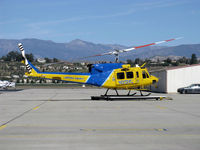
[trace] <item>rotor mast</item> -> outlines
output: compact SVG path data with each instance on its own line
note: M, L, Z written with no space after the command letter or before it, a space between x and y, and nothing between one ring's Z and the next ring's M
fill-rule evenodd
M119 52L120 54L119 50L115 50L113 53L115 56L115 63L119 63Z
M119 53L115 54L115 63L118 63L119 61Z

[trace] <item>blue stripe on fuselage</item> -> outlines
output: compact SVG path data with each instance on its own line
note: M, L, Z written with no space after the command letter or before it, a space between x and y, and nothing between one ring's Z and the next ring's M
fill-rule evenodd
M92 74L86 84L91 84L97 86L102 86L102 85L106 80L112 72L114 70L112 70L105 72L96 74Z

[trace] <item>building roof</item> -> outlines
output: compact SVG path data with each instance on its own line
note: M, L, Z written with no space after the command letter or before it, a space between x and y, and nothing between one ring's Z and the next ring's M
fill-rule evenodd
M172 70L185 68L192 67L200 66L200 64L192 64L194 65L189 65L179 66L171 67L167 67L157 70L150 71L150 72L154 72L165 71Z
M179 66L166 68L166 70L173 70L178 69L191 67L200 66L200 64L195 64L191 65Z

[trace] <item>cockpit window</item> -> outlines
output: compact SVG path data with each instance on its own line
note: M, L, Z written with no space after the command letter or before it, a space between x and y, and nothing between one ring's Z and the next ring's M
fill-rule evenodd
M142 74L143 78L146 78L146 74L143 70Z
M126 72L127 80L129 78L133 78L134 77L133 72Z
M149 78L149 75L145 72L147 71L142 71L142 74L143 78Z
M149 78L149 76L147 72L146 73L146 77Z
M125 77L124 72L119 72L121 73L117 73L117 79L124 79Z

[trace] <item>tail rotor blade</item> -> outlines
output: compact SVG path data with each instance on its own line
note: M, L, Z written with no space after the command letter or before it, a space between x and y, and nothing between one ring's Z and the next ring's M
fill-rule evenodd
M23 58L26 58L24 49L22 43L19 43L18 46L22 54Z
M26 69L27 69L29 73L31 73L31 69L32 69L29 63L28 62L28 61L25 55L25 51L21 42L20 44L19 42L18 46L22 54L22 58L23 57L25 61Z

